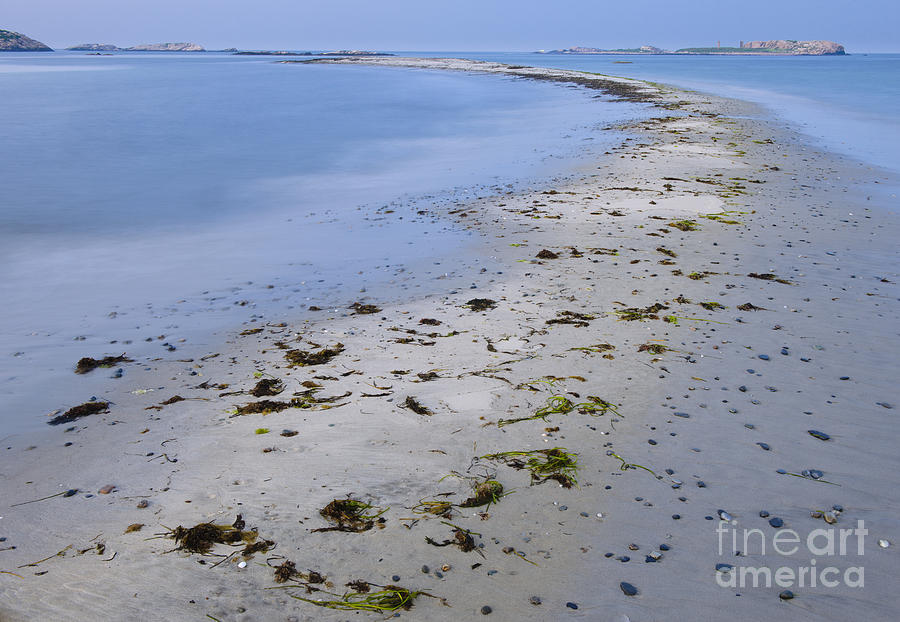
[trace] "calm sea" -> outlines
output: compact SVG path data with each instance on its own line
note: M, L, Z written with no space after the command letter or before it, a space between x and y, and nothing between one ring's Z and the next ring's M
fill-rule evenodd
M418 210L499 190L507 191L564 173L604 150L615 138L601 129L611 122L644 114L640 105L606 102L589 92L505 77L349 66L285 65L265 59L218 54L116 54L0 54L0 88L4 101L0 124L0 422L8 430L10 420L40 421L46 411L79 403L110 385L108 369L77 377L71 371L79 357L121 354L177 358L206 353L220 341L212 332L256 318L272 321L295 321L310 304L325 306L370 297L378 301L471 286L455 273L475 242L467 231ZM377 209L394 209L388 218Z
M852 54L832 57L696 56L642 56L622 55L582 56L509 53L428 53L435 56L456 56L509 63L581 70L644 79L751 101L765 105L783 119L804 132L817 143L829 149L896 172L900 172L900 54Z

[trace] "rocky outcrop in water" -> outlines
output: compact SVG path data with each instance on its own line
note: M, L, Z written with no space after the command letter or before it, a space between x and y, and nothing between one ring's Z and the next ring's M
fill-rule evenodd
M617 49L604 49L580 46L547 51L541 49L537 53L543 54L600 55L614 54L619 55L666 55L670 54L691 55L842 55L846 54L843 46L834 42L821 40L811 41L779 40L759 41L741 42L740 47L723 47L719 45L712 47L683 48L672 52L648 45L637 48Z
M200 44L180 42L182 43L167 43L145 44L124 48L127 51L155 51L178 52L201 52L206 50Z
M668 52L657 47L649 45L645 45L638 48L616 49L604 49L578 46L569 48L546 51L541 50L537 53L548 54L562 54L585 55L622 54L664 54Z
M114 45L110 44L88 43L78 45L66 48L66 50L73 51L98 51L102 52L109 51L118 51L121 49Z
M49 46L16 32L0 29L0 51L53 51Z
M806 41L784 40L772 40L768 41L757 41L743 42L740 49L768 51L772 50L778 53L798 55L843 55L846 53L843 46L831 41L822 40Z

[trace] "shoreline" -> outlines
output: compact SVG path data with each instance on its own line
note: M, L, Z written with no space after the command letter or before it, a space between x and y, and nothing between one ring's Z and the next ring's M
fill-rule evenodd
M896 570L897 496L891 420L894 396L889 318L896 318L896 215L871 211L847 216L850 183L867 183L867 175L792 143L738 102L667 88L659 97L684 118L666 113L626 128L637 135L597 164L595 175L519 195L486 197L449 214L481 233L489 261L470 269L479 288L399 304L367 315L344 315L297 326L266 326L190 363L160 362L148 373L129 368L130 382L156 391L118 396L108 415L97 415L46 431L34 449L7 441L0 468L5 483L0 525L2 582L4 620L41 614L76 619L204 617L219 619L345 619L341 614L288 598L267 567L292 559L300 572L321 571L341 594L353 579L428 591L449 604L421 596L408 616L430 620L480 616L485 605L500 619L553 619L562 617L668 619L676 612L708 620L730 607L744 618L844 617L864 607L868 618L887 619L899 606L890 584ZM775 531L755 514L764 509L799 531L829 526L808 512L843 504L837 527L868 523L866 589L794 590L796 599L781 602L778 588L730 590L716 586L716 563L741 564L741 557L716 555L715 513L724 508L744 526ZM212 569L217 559L173 551L172 539L144 540L154 533L211 520L230 524L237 513L278 546L238 567L239 555ZM458 504L470 493L467 479L446 476L491 475L513 492L486 510L456 508L450 522L472 531L483 555L425 544L453 536L445 524L411 512L418 500L449 492ZM579 487L566 490L553 481L530 487L528 473L476 455L553 447L577 453ZM248 395L227 395L271 376L284 380L283 400L304 381L323 385L319 396L353 395L308 409L231 417L228 410L257 400ZM361 533L310 533L327 524L317 510L348 493L386 509L384 528ZM582 404L591 394L613 404L620 414L572 413L500 426L498 420L532 416L555 394ZM324 366L286 368L285 349L318 350L338 343L345 349ZM842 486L775 473L819 469ZM497 307L479 313L463 307L470 298L492 298ZM10 505L74 488L82 492L14 508ZM628 321L615 312L629 307L660 318ZM398 406L409 396L434 412L429 417ZM652 470L627 469L608 451ZM699 229L680 231L667 223L698 222ZM621 593L621 580L639 588L634 598ZM791 285L746 276L773 273ZM827 442L810 436L806 428L827 432ZM217 390L191 388L203 383L230 385ZM642 345L664 345L668 351L637 350ZM896 543L885 550L874 544L880 537ZM108 483L118 488L107 496L96 492ZM767 310L737 311L745 302ZM297 436L277 437L282 428L298 431ZM142 520L142 532L121 533ZM558 258L536 259L545 249ZM162 405L176 394L187 400Z

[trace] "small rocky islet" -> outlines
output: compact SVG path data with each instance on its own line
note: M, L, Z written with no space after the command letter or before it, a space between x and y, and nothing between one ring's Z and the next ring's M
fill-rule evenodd
M43 43L20 33L7 30L0 29L0 52L7 51L27 51L31 52L36 51L54 51L50 47Z

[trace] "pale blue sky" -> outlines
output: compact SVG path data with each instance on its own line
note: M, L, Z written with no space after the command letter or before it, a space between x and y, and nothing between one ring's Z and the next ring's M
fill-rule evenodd
M246 49L336 49L341 48L440 51L528 51L581 45L612 48L652 44L669 49L692 46L737 45L739 40L786 38L797 39L829 39L844 44L850 52L877 52L900 51L900 2L893 0L631 0L616 2L600 0L460 0L439 3L427 0L4 0L0 9L0 28L16 30L58 48L85 42L113 43L123 46L149 42L194 41L208 48L236 47Z

